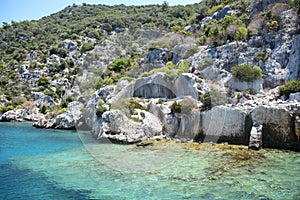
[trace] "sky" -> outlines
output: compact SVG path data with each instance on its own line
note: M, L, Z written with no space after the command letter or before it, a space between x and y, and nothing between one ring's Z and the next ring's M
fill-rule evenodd
M9 22L13 21L17 22L25 20L37 20L45 16L49 16L51 14L59 11L68 6L74 3L78 5L83 3L92 4L99 4L114 5L118 4L133 5L161 4L165 1L163 0L0 0L0 26L2 26L3 22ZM201 2L198 0L170 0L165 2L167 2L171 5L175 5L182 4L182 5Z

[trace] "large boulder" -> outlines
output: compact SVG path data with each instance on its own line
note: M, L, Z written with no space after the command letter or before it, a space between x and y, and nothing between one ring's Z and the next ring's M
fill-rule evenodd
M298 93L291 93L289 97L289 101L296 101L300 102L300 92L296 92Z
M0 121L4 122L15 121L17 119L17 115L15 111L11 110L8 111L1 115L3 116L0 117Z
M46 128L65 129L75 129L78 121L81 119L82 115L82 109L84 105L80 102L74 101L70 103L69 102L66 112L58 115L54 118L49 118L46 116L40 116L40 118L32 125L39 128Z
M236 108L232 108L224 106L216 106L210 110L202 113L202 119L201 123L203 128L203 141L210 142L226 142L234 144L241 144L248 145L249 141L250 133L252 125L252 121L249 114L245 111Z
M263 147L280 148L289 149L297 147L297 137L294 131L294 123L293 118L287 108L283 106L264 106L259 106L253 109L251 113L252 119L253 121L263 125L262 130L262 139Z
M37 108L33 108L31 109L19 109L11 110L6 112L0 117L0 121L6 121L4 122L15 121L36 121L39 119L40 115Z
M142 118L141 122L136 122L130 119L124 114L119 110L112 110L105 112L102 116L102 124L99 133L95 134L100 138L109 138L112 142L123 143L127 144L139 142L144 138L152 137L153 136L160 135L162 131L162 125L159 119L152 114L144 111L139 111Z
M188 139L191 140L195 139L198 135L202 133L201 115L199 111L195 111L189 114L183 114L177 115L178 125L175 122L175 127L178 126L178 128L175 133L175 137L180 138Z
M59 115L52 120L50 121L46 124L46 128L66 129L74 129L76 124L75 123L74 115L73 115L70 113L66 112Z
M34 108L28 109L17 109L15 110L17 117L17 121L37 121L41 115L42 114L39 114L38 110L35 106Z
M258 93L262 93L263 91L263 79L259 79L249 82L244 81L240 81L236 78L232 76L224 85L230 88L235 89L239 91L245 91L251 89L254 94Z
M47 128L68 129L75 129L77 121L82 117L82 113L81 109L82 109L84 105L80 102L74 101L68 104L67 110L66 112L59 115L48 123L47 126Z

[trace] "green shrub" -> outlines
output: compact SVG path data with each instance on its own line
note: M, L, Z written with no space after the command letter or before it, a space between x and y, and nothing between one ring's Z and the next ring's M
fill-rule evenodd
M14 107L10 105L11 106L0 106L0 113L4 113L10 110L13 110L14 108Z
M108 64L108 69L115 72L121 72L122 70L124 71L128 70L131 66L131 62L130 59L126 58L119 58L115 60L109 65Z
M67 51L64 49L57 47L51 47L49 51L50 55L54 54L60 57L65 58L67 55Z
M144 107L139 103L138 99L122 99L118 101L111 104L111 109L115 109L119 110L124 113L127 117L131 118L132 117L130 116L135 114L135 109L138 109L148 111L148 109Z
M67 96L66 98L66 102L70 103L70 102L74 101L74 97L70 96Z
M174 83L172 82L175 81L178 76L178 72L175 70L170 70L170 71L165 73L163 77L164 80L170 83Z
M241 26L239 27L238 28L238 29L235 34L234 40L246 40L248 36L248 30L245 26Z
M280 96L284 95L287 98L289 98L290 94L293 93L300 92L300 80L293 80L295 79L288 81L284 83L284 84L280 86L279 91Z
M215 106L222 105L226 104L227 103L227 99L226 95L222 92L215 88L213 88L209 91L206 91L205 93L200 96L200 99L203 104L203 108L206 109L210 109Z
M292 7L297 7L295 8L300 9L300 0L292 0L290 4Z
M181 109L181 113L186 114L187 114L191 113L196 106L196 102L193 98L189 97L187 97L183 99L180 103Z
M68 102L64 100L60 103L60 107L63 108L67 108L68 104Z
M178 66L178 73L183 73L188 72L189 68L190 68L191 64L188 60L183 60Z
M233 76L241 81L245 81L248 82L253 81L262 77L262 71L260 67L256 66L252 66L247 63L245 63L240 65L234 66L231 70L231 72Z
M254 61L259 62L260 60L265 61L269 58L269 57L264 49L263 51L261 51L257 52L254 58Z
M61 108L59 109L58 109L56 113L55 114L55 115L59 115L65 113L67 110L67 108Z
M37 82L38 86L48 87L49 83L50 85L49 79L45 77L41 77Z
M196 102L193 98L189 97L187 97L182 100L178 102L176 100L171 106L171 110L173 113L190 114L196 106Z
M181 108L180 104L176 101L172 104L171 109L171 111L174 113L181 113Z
M81 52L85 52L90 51L94 49L94 44L87 42L89 43L84 43L81 48Z

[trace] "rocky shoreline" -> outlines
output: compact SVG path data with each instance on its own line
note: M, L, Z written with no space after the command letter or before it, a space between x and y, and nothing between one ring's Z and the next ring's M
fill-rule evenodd
M158 93L153 91L161 91L156 87L170 87L163 79L163 74L156 74L151 77L143 78L131 83L126 81L120 84L122 89L115 92L118 86L106 86L95 92L86 104L74 101L69 104L66 112L52 118L37 112L29 112L22 109L6 112L1 116L0 121L35 121L33 125L38 128L78 129L84 126L97 138L107 138L114 142L125 144L137 143L145 139L161 139L165 138L178 139L182 141L188 141L222 143L245 145L252 149L258 149L264 147L295 150L300 151L300 102L296 100L300 98L300 93L291 94L290 99L285 101L278 98L278 88L270 90L266 93L244 96L235 104L216 105L209 109L203 109L203 103L196 100L195 92L199 91L199 84L204 80L196 79L193 74L181 74L181 84L175 84L167 91L177 94L176 98L168 99L169 93ZM176 111L172 106L177 102L184 110L184 104L179 104L186 101L187 110ZM142 94L133 91L146 85ZM106 109L99 113L99 107ZM126 113L132 108L133 113ZM151 93L151 98L146 96Z

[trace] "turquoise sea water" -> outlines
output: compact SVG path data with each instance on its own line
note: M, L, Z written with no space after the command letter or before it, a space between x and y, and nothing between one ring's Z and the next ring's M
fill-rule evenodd
M265 149L260 151L251 151L244 148L223 149L215 148L188 149L175 144L161 146L157 145L141 148L104 143L100 144L95 142L88 134L83 133L79 134L75 131L67 131L36 129L32 127L30 123L0 123L0 199L129 199L300 199L300 153L285 151Z

